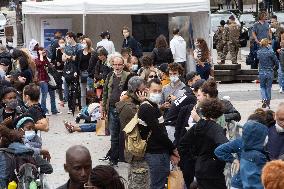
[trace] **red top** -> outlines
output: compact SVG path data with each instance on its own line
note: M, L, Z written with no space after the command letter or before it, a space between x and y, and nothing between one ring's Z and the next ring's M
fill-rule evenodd
M48 75L46 69L45 70L45 65L49 64L48 63L48 60L45 60L41 61L39 57L35 60L35 61L38 74L38 80L41 81L47 81L45 82L49 81Z

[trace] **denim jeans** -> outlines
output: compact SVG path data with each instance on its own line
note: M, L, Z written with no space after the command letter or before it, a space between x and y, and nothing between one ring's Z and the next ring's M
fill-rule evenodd
M82 107L86 106L86 97L87 87L87 83L82 83L80 82L81 96L81 105Z
M81 132L95 132L96 130L96 123L89 123L91 124L87 124L81 125L79 126L81 130Z
M167 178L170 172L170 155L166 153L158 154L154 154L146 153L145 155L145 159L149 167L150 173L150 181L151 179L150 189L164 189L167 181Z
M49 92L50 98L51 108L51 112L55 114L56 113L58 112L56 107L55 96L55 90L49 90L48 88L48 84L49 83L41 81L43 82L40 82L41 99L41 106L43 110L43 113L47 113L48 111L47 106L46 108L46 103L47 95Z
M119 154L119 145L120 127L120 122L118 112L117 112L115 107L110 106L109 108L108 117L108 123L111 139L111 153L110 157L112 161L116 163L118 162Z
M271 90L274 76L273 71L259 71L260 86L261 92L262 100L271 100Z
M64 78L63 82L64 96L64 97L67 102L68 100L69 89L66 81L65 80Z
M87 89L88 91L94 89L94 80L92 78L88 77L87 80Z
M280 88L284 89L284 74L281 68L281 65L279 65L278 74L278 83Z

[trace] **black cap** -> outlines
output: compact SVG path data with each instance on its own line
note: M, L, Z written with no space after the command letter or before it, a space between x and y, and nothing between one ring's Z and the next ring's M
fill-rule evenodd
M100 36L103 38L104 38L109 35L110 35L110 32L108 31L103 31L105 32L101 32Z
M221 20L220 23L220 25L224 26L226 23L224 20Z
M11 62L9 59L5 58L1 58L0 61L0 65L7 66L8 66L12 63Z
M159 66L159 70L163 72L163 73L167 73L168 71L168 63L164 63Z
M198 80L197 79L196 83L193 84L192 87L194 91L196 91L203 85L206 80L202 79Z
M185 82L188 83L188 81L193 79L194 77L198 75L196 72L192 71L192 72L187 73L185 78Z

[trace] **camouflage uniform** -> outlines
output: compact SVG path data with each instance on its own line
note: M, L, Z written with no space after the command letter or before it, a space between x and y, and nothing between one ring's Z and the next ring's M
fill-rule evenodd
M228 45L228 49L231 55L231 58L232 64L237 64L237 57L240 45L239 43L240 31L240 27L235 21L231 21L231 22L225 29L225 37Z
M224 37L225 27L223 26L219 26L217 31L216 32L215 36L216 44L217 44L216 47L217 52L219 57L220 57L221 61L225 61L228 51L228 47L227 42L226 42Z

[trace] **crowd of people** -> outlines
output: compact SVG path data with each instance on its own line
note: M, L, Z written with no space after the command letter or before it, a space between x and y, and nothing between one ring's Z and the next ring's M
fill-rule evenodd
M186 71L186 43L177 29L173 29L173 37L168 45L166 37L161 34L156 40L155 49L148 55L143 55L142 45L131 35L129 27L123 27L122 34L124 38L121 53L117 53L108 31L100 33L102 40L93 48L91 39L86 36L68 31L64 38L61 32L55 32L54 39L47 48L40 47L36 39L31 41L28 49L13 49L7 50L5 46L0 46L0 89L1 99L0 119L1 123L0 130L0 187L4 188L25 177L26 171L20 171L26 166L33 164L40 174L52 174L53 170L50 161L52 156L47 149L42 148L41 132L49 132L49 122L47 116L54 116L64 113L58 111L56 100L57 92L60 106L68 105L68 114L74 114L76 125L70 120L64 120L64 126L69 133L78 132L95 132L99 121L107 119L105 133L110 136L110 148L101 161L108 161L110 165L99 165L92 169L91 155L87 148L79 145L70 147L66 152L66 161L63 167L69 175L69 181L58 188L63 189L81 188L120 189L126 188L126 182L118 174L114 168L119 166L118 162L128 162L130 166L128 182L128 188L141 188L164 189L172 167L180 167L186 188L215 189L227 188L224 172L226 163L233 163L241 166L229 185L235 188L263 188L263 184L271 185L268 173L262 174L262 169L268 161L283 158L284 106L282 102L275 113L271 110L257 109L244 124L242 136L237 135L230 126L241 120L241 115L227 98L220 98L216 82L213 78L209 51L205 40L201 38L196 39L193 54L197 72ZM129 149L129 134L124 131L135 121L136 137L146 144L141 157ZM271 51L261 50L257 52L261 68L269 66L268 55ZM266 97L268 107L271 99L270 91L261 90ZM11 153L16 162L20 157L21 163L12 164L8 162ZM268 41L264 39L259 43L263 46L268 46ZM50 97L50 111L47 105L47 93ZM262 77L267 77L268 73L264 72ZM85 124L79 124L82 119Z

